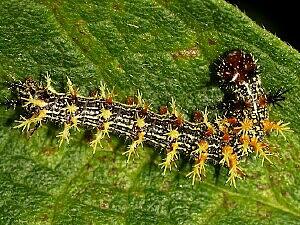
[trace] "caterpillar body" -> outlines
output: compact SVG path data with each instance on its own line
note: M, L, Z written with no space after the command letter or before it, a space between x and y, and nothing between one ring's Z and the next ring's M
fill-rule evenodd
M272 131L279 133L291 129L281 121L276 122L269 120L268 105L284 99L284 91L279 91L275 94L266 94L261 84L256 62L252 55L240 50L233 50L223 57L218 65L216 74L220 87L224 93L224 98L221 109L221 113L214 121L209 121L207 110L203 112L196 112L194 122L185 121L182 115L177 108L173 99L170 113L167 107L162 107L158 113L152 112L139 93L135 101L130 97L126 103L115 102L113 95L103 84L97 93L90 97L81 96L68 78L68 93L58 93L51 85L51 79L47 76L45 85L39 84L32 79L27 79L23 81L13 82L10 87L16 99L14 103L23 107L24 114L16 127L27 131L34 130L43 124L49 122L53 122L63 125L64 129L57 135L60 139L59 144L69 140L71 129L87 128L95 131L95 138L90 144L95 151L106 136L112 133L132 140L125 153L129 160L137 153L139 146L148 145L163 151L165 155L161 166L165 172L172 169L181 156L185 155L193 163L192 170L187 176L192 178L194 184L196 178L202 179L205 175L205 164L210 163L223 166L229 169L229 177L227 181L236 187L236 178L241 178L244 174L239 165L242 159L250 154L254 154L266 160L271 153L269 146L264 138Z

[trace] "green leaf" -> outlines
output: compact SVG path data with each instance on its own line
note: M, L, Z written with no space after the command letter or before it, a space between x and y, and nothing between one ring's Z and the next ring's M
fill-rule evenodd
M22 80L29 75L40 81L49 72L57 89L64 90L67 76L86 94L103 81L117 93L120 101L140 90L147 101L151 103L154 109L174 98L188 117L194 110L217 104L222 98L222 94L217 86L210 82L211 65L224 51L240 48L252 53L259 61L263 83L267 90L284 87L290 90L282 107L272 108L271 119L288 121L294 132L286 134L286 138L271 136L270 141L276 156L272 157L273 165L266 163L262 168L260 160L249 159L241 165L247 174L246 180L239 180L237 190L225 184L227 171L223 168L217 180L214 176L214 168L207 165L208 175L204 181L193 186L185 176L189 169L187 165L182 165L179 171L174 171L163 177L159 165L161 159L154 149L148 148L139 151L140 157L127 165L124 153L127 144L115 137L106 140L103 147L93 155L84 132L73 132L71 142L59 148L56 136L60 127L43 126L30 138L13 127L19 113L1 107L0 128L0 224L216 224L300 224L300 178L299 149L300 121L299 117L300 81L299 53L273 35L258 26L236 8L220 0L126 0L122 1L104 0L2 0L0 4L0 70L1 82L13 77ZM10 94L2 84L0 94L2 100Z

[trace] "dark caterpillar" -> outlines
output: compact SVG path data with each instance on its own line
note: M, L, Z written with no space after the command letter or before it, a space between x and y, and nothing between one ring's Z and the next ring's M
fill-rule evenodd
M56 123L63 124L64 128L58 135L61 145L65 139L68 143L71 129L87 128L95 130L95 138L90 144L94 152L102 139L111 133L133 140L124 154L128 155L128 160L137 152L137 148L145 144L164 151L166 156L161 165L165 172L175 166L178 159L184 154L194 162L192 170L187 176L192 177L194 183L195 179L205 177L205 166L207 162L229 168L229 176L228 181L235 186L235 179L244 176L239 164L240 160L250 154L255 154L266 160L271 153L264 137L272 131L279 133L290 129L282 121L274 122L269 120L268 105L284 99L284 91L279 91L273 96L267 95L261 84L257 64L251 54L245 53L241 50L235 50L227 54L218 65L217 74L220 86L224 93L224 99L222 105L222 113L213 121L209 121L207 111L195 113L195 122L184 121L182 114L178 111L173 99L171 113L166 107L162 107L159 114L152 112L139 93L136 102L130 97L127 104L114 101L112 95L103 84L99 93L94 93L93 97L81 97L68 78L69 93L57 93L51 85L51 79L47 77L47 85L37 84L33 79L28 79L24 82L15 82L11 84L11 89L15 94L16 100L12 101L23 107L24 114L16 127L25 130L35 130L44 123L51 121Z

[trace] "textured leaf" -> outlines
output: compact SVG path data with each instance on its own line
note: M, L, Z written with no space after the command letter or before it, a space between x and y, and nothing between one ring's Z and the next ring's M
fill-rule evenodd
M21 80L28 76L41 80L49 72L57 89L64 90L67 75L86 94L104 80L110 88L114 87L120 101L140 90L145 98L155 109L161 104L167 104L173 96L188 117L194 110L216 105L223 98L218 86L210 82L211 66L218 56L227 50L242 48L252 53L259 61L263 83L267 90L283 87L290 89L283 107L272 108L271 118L288 122L295 133L286 134L287 141L280 137L270 137L276 157L272 158L274 165L267 163L262 167L259 160L249 159L242 165L248 176L245 180L239 181L237 190L225 184L227 172L224 168L218 178L214 178L214 168L209 165L206 180L193 186L185 176L190 167L183 164L178 172L174 171L163 177L159 165L161 157L151 147L139 152L141 156L126 166L126 158L122 155L127 145L116 137L106 140L104 147L93 155L84 132L72 133L72 140L59 149L57 139L58 127L43 126L30 138L20 131L13 128L17 113L1 106L0 128L0 224L216 224L300 224L300 182L299 145L300 125L299 112L300 74L299 53L254 23L237 9L221 0L130 0L119 1L107 0L2 0L0 4L0 70L1 82L13 77ZM1 85L1 100L9 96L9 91Z

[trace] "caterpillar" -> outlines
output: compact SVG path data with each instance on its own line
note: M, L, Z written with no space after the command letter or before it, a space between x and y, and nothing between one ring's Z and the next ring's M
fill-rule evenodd
M218 165L228 168L228 182L236 188L236 179L244 177L244 173L240 166L244 158L251 154L266 160L270 161L269 157L272 153L265 138L272 132L279 134L289 130L288 123L270 121L268 106L284 100L285 91L281 89L274 94L267 94L261 83L257 62L252 55L241 50L232 50L222 57L216 68L216 77L219 85L224 94L219 113L213 121L209 119L207 109L202 112L195 112L193 122L186 121L173 100L170 111L167 107L161 107L158 113L152 111L147 103L142 99L142 95L138 93L136 101L132 98L128 98L126 104L113 100L114 94L107 89L105 85L101 85L100 90L89 97L81 96L68 77L67 79L68 93L59 93L52 87L50 76L46 77L46 84L41 84L29 78L24 81L15 81L10 84L10 88L14 94L15 99L11 101L11 105L21 106L23 113L15 128L20 128L24 131L33 131L47 122L52 122L62 125L64 129L57 135L60 147L64 141L69 142L70 131L85 128L95 130L94 139L89 143L94 152L100 146L103 139L111 134L130 139L131 143L123 154L128 156L127 161L137 154L143 145L151 146L163 152L165 157L160 165L165 173L175 167L178 160L183 156L192 162L192 170L187 175L194 183L196 179L202 180L205 175L205 168L207 163Z

